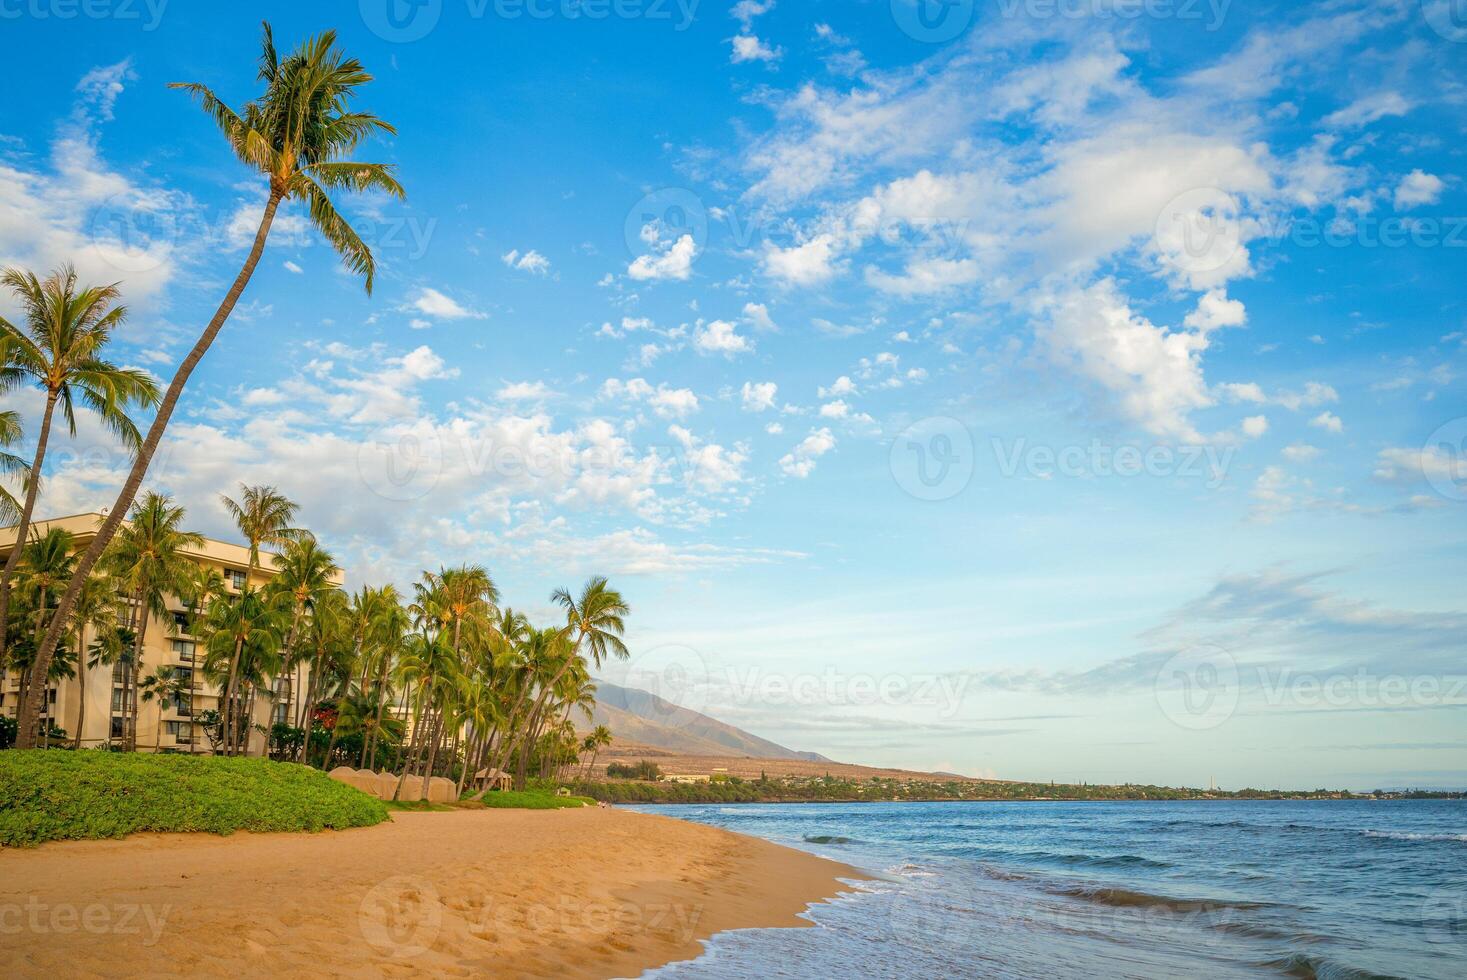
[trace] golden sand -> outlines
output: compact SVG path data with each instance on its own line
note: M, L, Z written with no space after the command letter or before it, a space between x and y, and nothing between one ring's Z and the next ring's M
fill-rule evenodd
M36 849L0 851L0 975L57 977L174 976L471 976L622 977L700 954L699 940L731 928L809 926L798 913L845 888L837 879L867 877L854 869L753 838L683 821L610 809L549 811L478 810L447 813L401 813L378 827L316 834L140 835L117 841L54 842Z

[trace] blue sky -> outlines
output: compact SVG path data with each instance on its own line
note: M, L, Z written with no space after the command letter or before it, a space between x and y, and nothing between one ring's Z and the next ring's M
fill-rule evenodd
M408 200L340 200L380 260L371 297L294 213L284 213L245 300L196 376L151 482L178 495L204 531L228 533L216 495L242 480L278 484L359 581L410 581L421 568L474 559L490 566L509 602L547 620L549 589L605 572L633 603L632 662L605 671L790 745L846 760L1018 778L1359 787L1467 783L1463 665L1467 396L1467 198L1462 177L1467 37L1446 3L1006 3L922 8L890 2L534 4L466 2L211 5L33 0L0 7L23 98L0 113L0 262L43 268L71 259L89 280L122 281L132 310L119 357L167 377L238 267L263 191L171 81L204 81L236 105L250 97L262 15L283 47L328 26L378 76L361 101L400 129L359 156L397 165ZM88 425L55 453L43 511L72 512L107 504L125 461Z

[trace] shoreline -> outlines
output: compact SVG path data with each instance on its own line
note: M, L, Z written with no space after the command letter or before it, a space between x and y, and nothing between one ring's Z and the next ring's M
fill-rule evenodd
M730 929L812 927L805 909L853 890L840 879L871 880L871 874L818 856L733 832L653 814L590 807L550 811L480 810L445 813L398 812L380 826L314 834L141 834L120 840L52 842L33 849L0 851L0 941L9 976L149 974L231 976L406 976L410 974L625 977L703 954L702 940Z

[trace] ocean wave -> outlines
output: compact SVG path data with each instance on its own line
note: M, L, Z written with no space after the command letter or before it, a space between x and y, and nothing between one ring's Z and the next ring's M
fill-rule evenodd
M1467 834L1422 833L1367 830L1362 832L1366 837L1404 841L1458 842L1467 843Z
M1403 978L1388 974L1381 974L1348 966L1322 957L1303 954L1295 954L1258 965L1272 969L1301 980L1403 980Z
M804 842L819 844L834 845L853 843L861 843L852 838L842 836L830 835L804 835Z
M1047 888L1051 893L1093 902L1111 907L1156 909L1179 913L1221 910L1245 911L1273 907L1274 903L1234 901L1215 899L1190 899L1165 896L1110 886L1077 883L1064 885L1054 885Z

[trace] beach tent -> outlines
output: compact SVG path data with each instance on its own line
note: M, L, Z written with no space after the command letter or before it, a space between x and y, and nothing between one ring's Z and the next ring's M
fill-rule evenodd
M509 790L513 783L513 777L499 769L486 769L478 770L475 776L476 784L482 787L486 785L495 790Z

